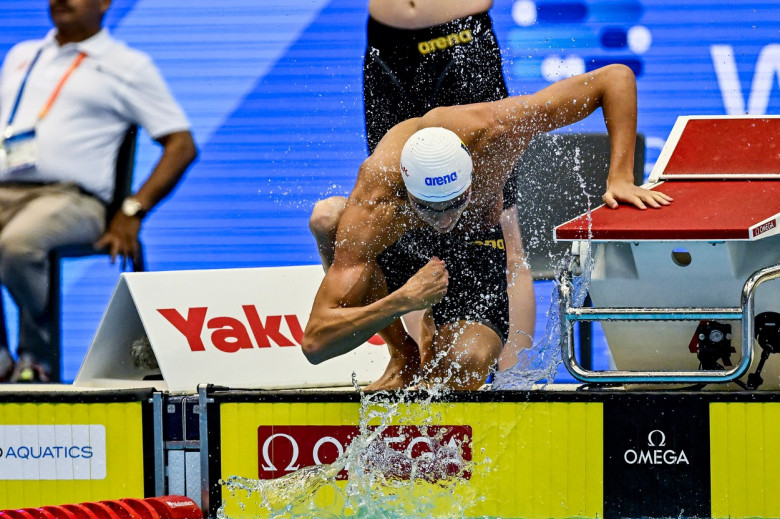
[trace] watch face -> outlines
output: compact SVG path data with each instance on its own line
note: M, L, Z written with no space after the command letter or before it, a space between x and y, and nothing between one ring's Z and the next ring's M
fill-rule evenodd
M127 216L136 216L140 212L142 208L140 203L136 200L128 198L124 200L121 208L123 213Z

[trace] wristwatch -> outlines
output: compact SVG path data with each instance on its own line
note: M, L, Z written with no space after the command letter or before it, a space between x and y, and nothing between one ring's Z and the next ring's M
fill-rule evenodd
M134 197L127 197L123 202L121 206L121 211L125 216L132 217L136 217L141 219L145 216L147 211L143 208L142 204Z

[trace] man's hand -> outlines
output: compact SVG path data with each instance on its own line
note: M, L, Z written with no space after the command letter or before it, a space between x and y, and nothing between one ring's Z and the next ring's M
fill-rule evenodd
M607 190L602 197L605 204L612 209L617 209L620 203L632 204L638 208L644 210L649 206L653 208L659 208L670 204L673 199L664 193L650 190L634 185L633 182L609 182L607 188Z
M449 277L445 262L434 256L430 261L409 279L399 290L410 305L409 311L422 310L429 308L443 299L447 292Z
M118 211L113 218L107 230L99 240L93 245L97 249L107 249L111 257L111 264L115 262L117 255L122 256L122 268L125 269L127 259L135 262L139 253L139 248L138 237L141 226L141 222L140 218L127 216L120 211Z
M163 146L163 152L149 177L133 196L142 203L144 209L149 210L154 207L173 190L183 175L187 168L197 156L197 150L190 131L179 131L155 138ZM113 218L104 234L94 245L96 249L107 249L111 256L111 263L115 262L117 256L122 256L122 267L125 268L128 259L134 262L139 258L140 254L138 238L141 226L140 218L127 216L119 210Z

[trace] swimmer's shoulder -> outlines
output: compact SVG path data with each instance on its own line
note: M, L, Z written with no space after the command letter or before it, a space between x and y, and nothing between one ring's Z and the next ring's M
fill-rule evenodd
M370 174L364 177L359 174L358 181L347 202L346 208L339 221L339 233L343 229L348 230L341 247L357 247L362 249L360 254L365 257L374 258L398 239L410 226L410 222L413 218L413 213L409 208L405 198L401 197L403 181L400 181L401 187L395 186L393 182L387 182L380 176ZM360 173L364 173L363 167Z
M403 182L400 169L400 158L403 147L407 140L418 128L419 118L413 118L398 124L391 128L380 141L372 154L364 160L359 169L357 182L355 191L359 191L364 198L370 196L374 198L378 197L385 201L389 201L403 195Z
M398 203L403 192L403 180L400 173L400 152L397 156L389 151L384 152L378 148L376 152L363 161L359 169L356 183L349 198L352 203L368 207L378 204L391 204Z
M430 110L419 120L418 129L430 127L443 127L456 133L467 147L484 138L485 133L497 125L495 110L490 102L461 105L436 107Z
M381 154L386 154L394 149L399 156L402 148L407 139L419 129L424 128L421 117L414 117L398 123L389 129L379 142L372 155Z
M411 215L409 208L404 185L400 170L400 150L387 149L383 151L378 147L374 154L365 160L359 169L357 182L348 200L348 206L359 208L367 225L376 227L384 233L393 234L393 229L397 226L408 226Z

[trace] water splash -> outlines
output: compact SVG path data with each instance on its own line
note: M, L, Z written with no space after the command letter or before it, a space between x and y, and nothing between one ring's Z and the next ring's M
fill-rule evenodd
M547 318L544 333L532 346L519 352L517 363L510 368L496 373L489 389L498 390L532 390L537 382L543 381L545 386L553 382L562 359L562 342L561 327L560 282L570 283L571 301L572 307L581 307L584 303L588 293L594 263L591 253L592 225L592 202L594 195L588 191L587 183L582 176L580 150L576 148L572 170L577 177L581 191L587 200L586 220L587 224L587 241L580 243L580 257L574 257L570 251L561 258L554 258L552 252L549 253L551 263L555 264L555 274L550 297L550 305L546 313ZM563 153L558 149L553 152L557 154ZM571 273L572 279L568 280Z
M343 468L342 463L335 462L329 465L316 465L305 467L297 471L277 479L265 480L254 479L237 476L231 476L226 480L220 482L231 496L238 497L243 511L248 503L254 500L259 509L269 511L269 517L286 517L304 503L305 499L318 491L321 487L330 483ZM226 513L224 507L220 507L217 514L218 519L225 519L229 517Z
M513 367L496 373L491 388L495 390L531 390L538 381L545 381L545 385L553 382L558 368L562 361L561 352L563 338L561 334L561 313L560 302L561 298L560 287L561 279L565 280L563 268L559 267L552 289L546 324L542 337L529 348L521 351L518 355L518 361ZM589 209L588 214L588 241L581 245L583 253L579 259L580 272L569 281L571 293L571 303L573 307L582 307L587 296L594 263L591 253L591 220ZM569 266L567 272L576 272L575 266ZM574 258L568 258L570 264L574 265Z
M470 440L453 433L454 427L440 426L441 416L430 411L430 403L444 396L442 390L432 389L427 391L380 392L361 395L358 433L333 463L305 467L277 479L263 480L232 476L220 482L232 501L240 503L239 510L220 508L217 515L221 519L252 516L273 519L290 519L318 517L393 518L448 518L463 517L467 507L480 500L476 496L467 503L452 498L453 492L469 478L476 465L471 459ZM346 482L339 481L342 470L347 472Z

